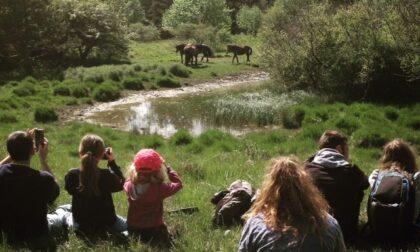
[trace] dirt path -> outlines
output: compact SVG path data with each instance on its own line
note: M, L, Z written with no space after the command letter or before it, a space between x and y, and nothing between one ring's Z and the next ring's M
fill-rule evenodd
M262 81L269 80L269 75L265 72L251 72L233 76L227 76L214 80L193 85L194 86L186 86L174 89L156 90L138 91L120 99L112 102L101 103L97 103L91 106L66 109L60 112L61 121L83 121L87 118L98 112L111 110L115 106L119 105L137 103L149 99L164 97L174 97L186 94L200 93L222 88L226 88L248 84L247 85L257 84Z

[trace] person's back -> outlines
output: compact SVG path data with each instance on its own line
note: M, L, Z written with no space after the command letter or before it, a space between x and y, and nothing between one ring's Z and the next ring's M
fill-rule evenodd
M266 251L346 251L345 247L343 237L339 226L334 218L328 214L328 204L314 184L308 174L297 160L289 157L280 157L272 162L256 200L249 213L246 214L247 222L243 230L239 245L239 252Z
M43 234L48 232L46 216L48 211L47 204L52 203L59 194L59 190L52 176L45 172L41 172L34 170L27 166L12 164L0 165L0 199L3 205L0 209L1 227L11 240L25 240L33 238L36 234Z
M124 229L123 225L118 224L119 219L116 214L112 197L112 193L124 190L123 189L124 178L121 171L114 158L112 148L105 149L103 139L96 135L88 134L83 137L79 145L79 153L81 160L81 164L80 168L71 169L65 176L65 188L72 197L72 210L73 226L77 232L77 235L81 233L89 238L97 236L104 237L110 233L118 233ZM100 169L98 166L99 161L105 157L108 160L108 169Z
M305 163L305 168L310 174L315 184L324 196L331 208L331 213L337 220L343 232L346 242L353 243L357 239L360 205L364 195L364 191L369 185L367 177L356 165L351 164L347 161L348 157L348 152L347 139L339 133L334 131L327 131L321 136L320 143L320 150Z
M284 235L269 228L264 220L263 215L258 215L251 218L244 227L241 241L252 240L254 245L250 246L245 242L240 243L239 251L247 252L256 251L260 252L267 251L298 251L305 252L303 251L312 252L345 251L345 249L341 232L340 227L335 219L329 215L327 219L327 226L321 230L319 234L312 233L308 233L303 240L297 240L290 234ZM295 226L304 233L307 223L299 222Z
M52 175L47 163L46 159L48 151L46 141L39 149L42 166L42 171L37 171L29 167L31 156L34 155L31 136L25 132L16 132L9 135L8 145L8 149L10 156L10 163L0 165L0 201L2 206L0 209L0 229L6 237L2 237L12 244L24 242L36 246L47 246L41 239L46 241L48 238L48 225L47 218L48 204L51 204L59 196L59 188ZM31 153L22 158L14 153L16 149L23 153L27 150L31 149ZM27 142L27 145L23 144L23 142Z

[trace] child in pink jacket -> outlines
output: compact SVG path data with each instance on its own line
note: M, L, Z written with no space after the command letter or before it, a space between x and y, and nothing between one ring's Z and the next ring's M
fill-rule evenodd
M172 168L168 166L157 152L152 149L142 149L136 154L127 180L124 185L124 189L128 196L129 207L127 217L128 230L130 234L139 237L142 242L147 242L156 245L170 246L171 240L169 233L163 219L163 200L168 197L174 194L182 188L182 183L177 173ZM166 171L171 182L169 183L164 183L164 171Z

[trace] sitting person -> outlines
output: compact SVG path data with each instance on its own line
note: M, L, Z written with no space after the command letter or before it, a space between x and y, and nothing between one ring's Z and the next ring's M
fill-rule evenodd
M121 191L123 190L124 178L119 166L116 164L112 148L105 149L103 140L98 135L84 135L79 146L79 153L81 160L81 164L80 168L71 169L65 176L65 188L72 197L72 217L68 225L73 227L78 235L84 236L88 238L97 237L105 237L109 234L114 234L118 235L126 230L126 225L124 219L116 215L112 197L112 193ZM98 167L99 161L104 158L107 159L109 169L101 169Z
M328 205L322 195L313 183L310 177L305 171L300 163L295 159L287 157L280 157L271 161L260 192L250 212L244 217L248 219L243 229L239 245L239 251L249 252L256 251L344 251L346 250L340 228L336 220L328 214Z
M379 168L374 170L370 175L369 180L372 190L368 206L368 215L370 227L372 228L372 233L377 239L388 242L399 239L400 242L413 237L413 224L419 225L420 220L419 216L420 210L420 177L417 168L415 155L408 144L399 139L395 139L386 144L384 148L384 153ZM395 212L391 212L387 211L388 215L383 212L380 207L387 203L394 205ZM394 208L387 205L384 207L388 210ZM372 201L376 202L380 200L382 204L377 203L371 204ZM405 177L408 185L403 185ZM397 203L390 200L402 201ZM399 213L404 212L404 214Z
M129 206L127 217L128 232L132 235L138 236L142 242L148 242L152 245L159 245L165 247L171 246L171 238L166 225L163 220L163 200L179 191L182 187L182 183L176 171L166 164L158 153L152 149L142 149L135 155L132 167L129 172L129 177L124 185L124 189L127 193ZM164 179L163 172L167 172L169 179L172 183L163 183Z
M30 163L32 158L36 152L33 139L33 132L16 131L10 134L7 140L7 149L9 156L2 161L0 165L0 201L2 206L0 208L0 237L3 233L2 239L13 245L27 244L31 250L39 250L46 251L55 249L55 245L49 234L47 218L48 205L53 203L59 194L59 187L56 182L48 164L48 141L44 137L37 148L41 167L40 171L31 168Z
M353 244L357 241L359 220L360 205L364 195L364 190L369 187L368 178L356 165L352 164L348 161L349 154L349 150L346 137L337 131L325 131L322 135L319 141L319 151L313 156L309 158L305 164L305 169L312 177L315 184L324 196L331 208L331 213L337 220L342 230L346 243Z

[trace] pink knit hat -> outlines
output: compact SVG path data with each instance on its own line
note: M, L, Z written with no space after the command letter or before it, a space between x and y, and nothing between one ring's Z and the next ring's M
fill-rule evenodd
M141 149L135 156L133 161L135 168L137 172L148 173L155 172L153 171L157 171L161 170L162 160L160 156L155 150L151 149Z

